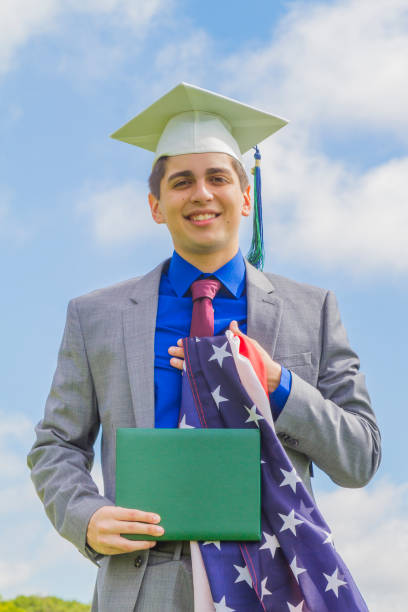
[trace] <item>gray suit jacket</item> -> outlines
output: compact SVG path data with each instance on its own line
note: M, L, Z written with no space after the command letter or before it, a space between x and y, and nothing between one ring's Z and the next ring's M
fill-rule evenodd
M93 553L86 545L87 525L93 513L102 506L115 503L115 431L117 427L154 427L154 338L161 265L146 275L72 300L68 307L67 321L55 373L43 420L36 427L37 439L28 457L35 486L50 519L61 535L69 540L85 555L99 564L94 610L110 610L133 611L149 552L102 557ZM380 437L357 357L349 346L333 294L324 290L298 283L276 275L263 274L247 263L247 333L264 347L274 359L292 370L292 388L284 409L276 422L276 430L300 476L311 492L309 469L311 460L341 486L358 487L367 483L377 469L380 458ZM105 491L101 496L89 474L93 460L93 448L100 426L102 426L102 463Z

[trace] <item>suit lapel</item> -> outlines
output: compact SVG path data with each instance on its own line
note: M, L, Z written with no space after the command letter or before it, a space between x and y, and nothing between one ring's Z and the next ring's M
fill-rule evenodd
M247 281L247 335L251 338L257 340L262 347L273 357L275 350L278 335L282 313L282 301L278 296L274 294L274 287L268 277L246 261Z
M162 269L164 264L162 263L149 273L138 280L130 300L130 305L123 312L124 339L130 385L134 412L137 427L154 427L154 346L159 287Z
M163 262L153 270L138 280L129 301L129 305L123 312L124 339L128 370L135 420L138 427L154 427L154 345L159 286L163 265L167 262ZM274 294L274 287L265 275L246 262L247 282L247 332L248 336L257 340L273 357L278 335L282 311L282 300Z

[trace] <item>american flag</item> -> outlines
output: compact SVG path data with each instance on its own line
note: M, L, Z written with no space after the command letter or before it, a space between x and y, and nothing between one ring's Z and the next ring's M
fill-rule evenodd
M200 548L211 591L215 612L362 612L368 609L345 564L335 549L331 532L311 496L297 474L275 432L273 423L252 399L260 388L264 400L268 398L256 353L249 343L228 331L225 335L212 338L189 338L184 340L185 362L179 427L240 428L259 428L261 436L261 473L262 507L261 524L262 538L260 542L200 542Z

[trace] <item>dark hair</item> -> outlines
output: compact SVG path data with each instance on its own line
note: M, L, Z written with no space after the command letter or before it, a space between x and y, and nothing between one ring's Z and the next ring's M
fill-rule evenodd
M166 170L166 163L169 156L161 156L156 162L149 177L148 182L150 191L156 199L160 199L160 184ZM238 177L242 193L243 193L249 184L248 178L245 170L240 162L236 158L231 157L232 166Z

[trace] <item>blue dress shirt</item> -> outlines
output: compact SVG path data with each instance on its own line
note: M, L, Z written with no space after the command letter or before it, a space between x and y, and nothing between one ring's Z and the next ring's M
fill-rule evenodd
M213 301L214 313L214 335L220 335L228 328L231 321L236 320L241 330L246 333L247 325L246 271L245 263L240 250L237 255L215 272L210 274L203 273L198 269L174 252L167 268L163 270L159 290L158 308L156 322L154 375L155 397L155 428L177 428L181 395L181 371L170 365L169 347L176 345L178 339L189 336L192 312L191 284L200 277L215 277L223 284ZM270 395L271 408L274 419L278 417L285 404L291 388L291 373L282 367L280 386Z

